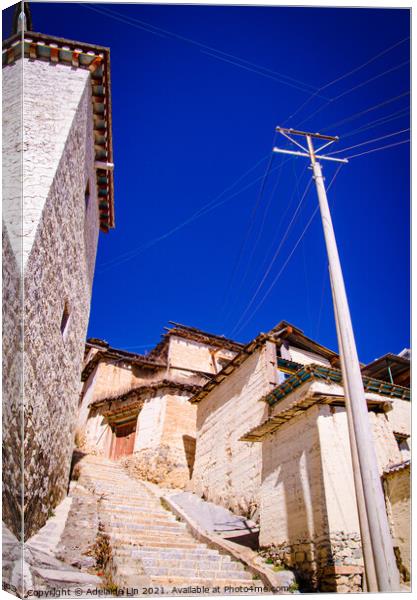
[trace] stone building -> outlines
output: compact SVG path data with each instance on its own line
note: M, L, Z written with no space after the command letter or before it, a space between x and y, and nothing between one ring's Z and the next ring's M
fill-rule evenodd
M363 566L343 388L338 355L305 336L300 330L284 321L268 333L260 335L243 349L223 370L203 386L189 401L197 407L197 429L196 452L191 489L200 496L259 521L260 529L259 543L264 553L279 563L296 570L307 586L324 591L352 591L361 589ZM364 375L363 380L381 476L386 479L386 490L390 485L391 467L405 479L403 442L410 434L410 391L408 387ZM406 495L407 485L403 483L401 501L391 495L391 523L399 566L409 570L409 552L406 532L410 522ZM373 367L367 366L362 371L369 372Z
M3 262L4 276L3 299L3 359L4 521L18 538L23 526L26 539L43 525L54 507L63 499L67 489L80 389L80 380L99 230L106 232L114 226L110 80L110 56L107 48L22 30L3 42ZM22 490L20 462L24 432L24 479Z
M87 343L82 379L84 383L80 401L77 434L78 444L86 451L99 453L111 459L130 457L126 463L139 475L151 481L174 487L184 487L190 479L194 462L196 423L196 409L188 400L244 347L240 343L179 324L173 324L156 347L146 356L136 354L113 348L103 341L90 339Z

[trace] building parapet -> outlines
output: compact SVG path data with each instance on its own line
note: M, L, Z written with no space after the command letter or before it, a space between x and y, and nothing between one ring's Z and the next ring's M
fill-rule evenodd
M169 337L174 336L206 344L218 348L239 352L244 348L244 344L223 336L206 332L197 328L188 326L171 321L168 322L174 327L165 327L166 332L162 337L161 341L153 348L149 354L150 357L159 357L163 356L167 348Z

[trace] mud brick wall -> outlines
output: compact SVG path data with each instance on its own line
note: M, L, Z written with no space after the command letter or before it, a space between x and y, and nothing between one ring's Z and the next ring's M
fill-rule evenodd
M306 411L290 420L263 442L261 511L260 516L260 542L265 556L269 556L277 563L295 569L306 590L310 589L330 592L360 591L362 585L363 563L349 443L346 413L344 407L334 407L326 405L314 405ZM368 412L374 438L380 474L391 463L401 460L401 456L386 414Z
M184 488L189 482L194 461L194 453L196 429L196 407L188 403L189 395L172 393L167 389L151 396L146 399L139 413L136 430L134 453L126 462L132 474L167 487Z
M266 344L250 356L233 372L197 404L197 428L196 455L191 486L192 490L208 500L222 505L239 514L249 514L259 505L262 463L262 449L261 444L238 441L250 429L264 421L268 413L268 406L259 399L271 389L271 366Z

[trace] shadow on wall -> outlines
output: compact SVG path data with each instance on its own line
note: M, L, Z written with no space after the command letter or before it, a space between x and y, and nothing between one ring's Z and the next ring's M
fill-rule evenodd
M308 421L306 412L283 426L268 439L263 442L262 473L262 482L271 481L263 493L272 496L262 500L268 513L264 519L264 527L273 522L274 531L262 536L267 541L268 555L276 562L290 568L295 572L301 591L336 591L336 583L332 574L333 559L327 515L319 433L317 425L318 412L314 409L310 413ZM261 529L263 524L261 514Z
M196 438L188 435L182 435L183 440L184 450L188 468L189 470L189 477L191 481L193 472L195 459L196 445Z

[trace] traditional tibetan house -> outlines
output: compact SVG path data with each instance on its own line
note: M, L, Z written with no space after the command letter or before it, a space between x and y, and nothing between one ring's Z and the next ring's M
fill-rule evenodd
M242 514L247 514L260 522L259 542L264 552L280 564L296 569L306 588L324 591L360 591L362 584L363 565L342 380L337 354L306 337L301 330L284 321L267 334L262 334L244 348L223 370L204 386L190 401L197 406L197 449L191 486L196 493ZM363 380L381 476L392 466L403 463L402 451L394 428L401 428L405 436L410 433L409 412L410 388L363 375ZM409 556L397 539L404 538L406 503L395 502L391 523L401 532L393 540L400 566L408 567ZM401 525L394 523L401 513Z
M228 339L175 323L168 330L159 344L147 355L140 355L112 348L105 342L91 339L87 342L85 360L82 378L84 382L80 405L78 427L78 439L85 449L100 453L114 460L127 457L129 467L138 475L155 482L174 487L184 487L189 480L193 467L195 450L196 408L187 401L227 363L242 349L242 345Z

